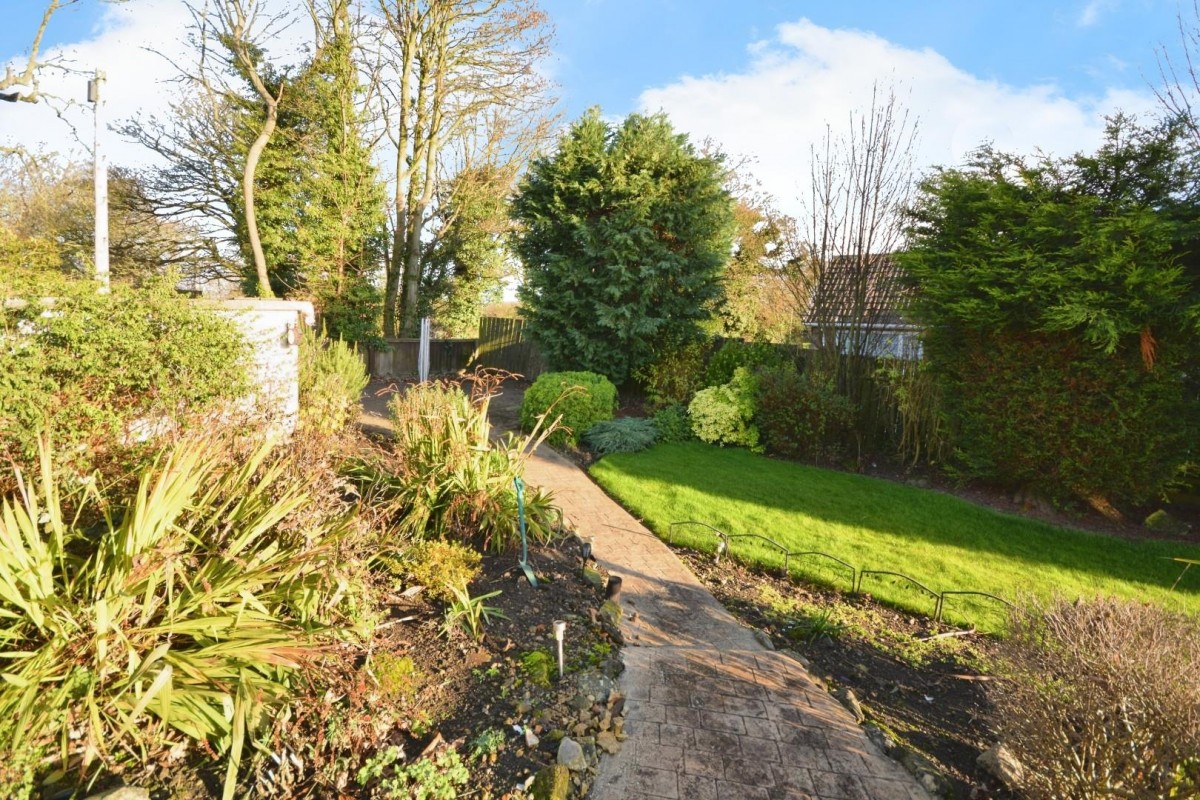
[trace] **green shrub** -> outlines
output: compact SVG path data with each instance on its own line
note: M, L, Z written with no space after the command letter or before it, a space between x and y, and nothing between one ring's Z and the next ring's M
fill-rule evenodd
M1002 643L1002 665L1009 679L995 686L1004 742L1026 769L1021 794L1031 799L1127 797L1152 798L1200 798L1200 764L1196 760L1200 724L1200 622L1147 603L1100 599L1088 602L1057 601L1047 605L1032 604L1012 613L1010 635Z
M455 596L452 587L468 586L480 572L481 555L475 550L452 541L428 540L416 544L406 555L408 570L418 584L425 586L429 596L445 601L452 601Z
M923 462L931 464L943 464L951 452L951 444L942 411L941 392L928 361L894 358L882 359L877 375L882 391L882 405L894 410L899 429L899 440L896 444L900 457L906 462L913 465Z
M788 458L819 461L835 459L848 448L852 440L854 417L852 406L846 398L836 393L830 384L821 383L789 366L785 368L765 370L758 374L757 408L755 418L766 451Z
M695 438L687 412L686 406L677 404L665 407L656 412L653 418L658 431L658 441L664 443L688 441Z
M711 444L744 446L757 451L759 443L759 431L752 423L755 413L756 379L743 367L738 367L729 383L699 391L688 408L694 433L700 440Z
M469 782L470 774L456 750L446 749L434 756L424 756L406 764L398 764L404 756L403 748L393 746L377 753L360 768L356 777L358 784L368 790L368 797L390 800L455 800L458 796L458 788Z
M636 370L634 376L644 390L647 405L652 409L658 409L675 404L686 404L699 389L703 388L703 382L708 343L702 339L680 344L672 344L664 347L652 362Z
M479 541L482 547L503 551L518 541L518 506L513 479L523 474L526 455L538 442L532 436L521 439L511 435L500 441L491 441L487 413L488 397L473 402L457 384L436 382L413 386L393 398L389 406L394 425L392 454L350 459L343 467L344 474L359 487L365 511L391 522L399 539L450 538ZM544 542L553 538L551 496L539 488L525 494L529 538Z
M140 290L116 284L110 294L98 294L94 281L57 279L47 283L31 279L11 286L0 307L0 461L36 469L38 433L43 430L51 431L56 469L80 477L100 467L106 476L122 476L148 463L162 444L147 433L151 429L185 424L195 416L220 407L223 402L245 395L248 389L248 349L234 323L177 294L167 279ZM42 303L53 292L52 306Z
M1104 498L1137 502L1151 501L1182 476L1181 467L1197 459L1196 441L1200 440L1200 410L1178 373L1186 353L1165 344L1159 345L1155 369L1146 369L1137 348L1121 348L1109 356L1070 336L1010 333L1006 335L960 336L954 371L938 368L943 390L942 408L954 426L955 465L963 475L1015 486L1030 486L1054 500Z
M398 656L391 652L383 651L374 655L371 660L371 671L385 700L394 703L408 703L414 698L421 675L410 656Z
M532 430L542 415L546 414L547 422L561 415L561 426L548 437L551 444L577 446L579 436L597 423L612 418L616 407L617 394L615 386L605 377L591 372L552 372L541 375L526 391L520 413L521 425L527 430Z
M583 442L595 455L602 456L616 452L638 452L654 445L658 435L658 429L652 419L627 417L600 422L590 428L583 436Z
M752 372L759 368L777 368L789 363L789 359L778 346L763 342L747 342L731 340L724 343L709 360L705 374L705 387L721 386L732 381L736 369L742 367Z
M102 770L127 768L130 753L138 753L145 763L159 763L182 737L202 744L194 749L227 758L224 798L233 798L241 755L270 733L270 721L288 715L294 680L309 654L351 635L366 594L359 571L344 552L351 525L345 514L326 515L311 507L306 487L290 477L297 467L266 444L233 464L224 461L226 442L187 439L163 454L127 495L105 494L93 488L69 498L61 494L45 450L39 480L26 479L20 494L0 502L0 641L4 641L4 680L0 685L0 748L9 763L0 769L0 794L11 797L28 778L8 771L8 764L30 764L28 754L47 756L42 771L67 770L85 782ZM102 520L84 531L62 512L68 499L77 508L77 518Z
M299 355L299 380L300 426L326 434L331 434L342 430L357 418L362 392L370 381L362 358L351 346L340 340L330 340L318 334L313 329L305 328L301 336Z

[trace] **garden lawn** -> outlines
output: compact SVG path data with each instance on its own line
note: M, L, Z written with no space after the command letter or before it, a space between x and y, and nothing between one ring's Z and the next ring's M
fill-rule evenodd
M1173 592L1171 587L1184 567L1171 557L1200 558L1200 547L1157 541L1135 542L1036 522L990 510L945 494L872 478L770 459L737 449L688 443L663 445L635 454L612 454L594 464L590 472L599 484L661 537L672 535L675 543L712 551L717 541L714 533L696 525L671 527L671 523L688 520L704 522L730 534L762 533L793 551L818 550L840 558L858 569L900 571L935 591L970 590L989 592L1010 600L1032 593L1046 598L1056 593L1069 598L1111 594L1200 613L1200 567L1189 571ZM869 575L863 577L862 590L898 607L930 614L935 600L899 578ZM946 619L997 630L1002 616L999 606L987 600L953 596L946 598ZM823 558L792 558L792 572L848 590L851 576ZM782 569L783 555L756 539L734 539L729 550L742 561Z

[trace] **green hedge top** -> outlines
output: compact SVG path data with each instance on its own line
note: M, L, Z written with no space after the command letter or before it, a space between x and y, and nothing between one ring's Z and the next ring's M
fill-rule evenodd
M578 371L574 372L552 372L541 375L526 391L520 414L522 427L532 429L540 416L548 411L547 422L561 414L561 426L549 439L551 444L576 446L581 435L598 422L611 419L616 408L617 394L615 385L605 377L594 373Z

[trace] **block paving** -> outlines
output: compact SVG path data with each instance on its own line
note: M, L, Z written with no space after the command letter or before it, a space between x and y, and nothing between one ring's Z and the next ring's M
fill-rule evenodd
M914 778L875 747L847 711L827 694L794 658L763 648L752 632L729 614L665 545L592 482L576 465L545 445L531 456L526 469L526 483L551 489L557 503L582 535L593 536L595 558L613 575L621 575L625 670L618 683L625 700L627 740L618 754L604 757L589 797L596 800L932 800ZM361 424L369 430L388 432L387 395L366 391Z
M621 575L625 671L618 686L626 698L626 740L620 753L604 758L590 794L592 800L905 800L929 800L930 796L902 767L882 754L868 739L852 717L790 656L763 648L753 634L721 606L666 545L606 495L575 464L545 446L532 455L526 469L526 482L548 488L580 534L594 537L594 556L613 575Z

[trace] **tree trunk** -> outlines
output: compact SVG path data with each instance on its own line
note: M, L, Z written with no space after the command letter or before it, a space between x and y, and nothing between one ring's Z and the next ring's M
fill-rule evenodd
M274 297L269 281L266 263L256 220L254 193L254 181L257 164L276 126L278 108L277 103L267 102L267 117L263 128L249 149L243 173L243 198L247 231L254 257L257 285L257 296L265 298Z

